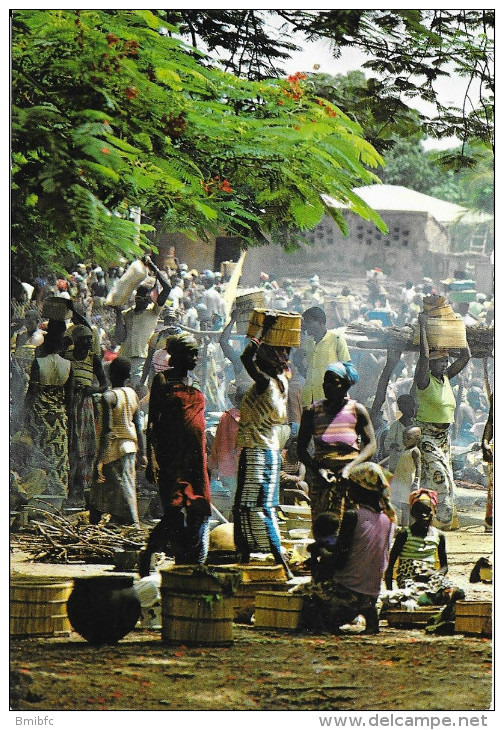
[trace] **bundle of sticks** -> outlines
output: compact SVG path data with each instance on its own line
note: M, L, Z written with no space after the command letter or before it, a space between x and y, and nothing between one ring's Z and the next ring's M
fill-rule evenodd
M70 564L81 563L95 563L108 564L113 562L116 550L140 550L145 546L148 531L134 526L118 526L107 524L106 518L96 525L92 525L82 518L72 521L60 514L39 510L43 520L31 520L28 526L11 536L11 549L16 548L28 553L33 561Z
M419 346L413 344L414 327L412 325L380 327L365 323L353 323L346 326L345 336L349 345L369 349L399 349L403 351L418 351ZM466 326L466 332L467 340L472 356L480 358L493 357L494 345L494 327L481 324L471 326Z

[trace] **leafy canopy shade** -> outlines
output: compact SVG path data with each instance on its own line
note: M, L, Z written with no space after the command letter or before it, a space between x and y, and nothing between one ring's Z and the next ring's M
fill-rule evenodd
M28 276L41 267L64 267L88 256L105 265L123 255L132 258L153 244L146 235L155 228L201 235L223 232L241 237L246 246L265 242L265 234L288 248L297 242L284 231L312 229L328 212L345 231L342 214L324 204L322 193L348 204L353 211L386 231L381 218L354 193L352 188L379 181L372 169L384 164L382 158L362 136L361 127L331 102L318 96L300 72L285 79L244 80L214 67L206 57L179 39L176 26L168 26L158 10L17 10L12 18L12 246L14 271ZM144 222L140 227L131 219L130 210L140 206Z

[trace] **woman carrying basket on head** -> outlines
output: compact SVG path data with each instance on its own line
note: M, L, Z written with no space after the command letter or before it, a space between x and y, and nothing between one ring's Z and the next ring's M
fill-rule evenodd
M280 471L281 465L281 449L289 434L287 423L288 363L290 348L265 344L253 337L243 352L241 358L247 372L254 381L243 397L240 408L240 421L237 438L237 446L242 448L239 459L236 494L233 511L234 517L234 538L239 562L248 563L252 552L271 552L277 564L282 564L289 580L293 576L286 563L281 551L280 534L275 510L278 505ZM262 327L263 338L278 319L275 315L266 315Z
M416 421L422 432L420 447L422 463L421 487L438 493L437 516L438 527L447 530L456 528L454 497L454 483L451 459L450 427L454 421L455 399L450 382L469 362L471 354L468 346L461 350L457 359L449 366L448 350L430 350L426 332L427 315L421 312L418 316L420 331L420 354L414 377L418 406Z

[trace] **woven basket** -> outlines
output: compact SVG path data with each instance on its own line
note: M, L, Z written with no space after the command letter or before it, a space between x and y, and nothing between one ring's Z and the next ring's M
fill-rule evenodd
M304 596L297 594L266 591L257 593L255 605L255 626L262 628L270 628L290 630L294 630L298 628Z
M19 637L30 636L46 636L69 635L72 630L67 614L66 605L73 587L73 580L68 580L22 576L11 579L10 605L10 635Z
M457 601L455 604L455 632L458 633L488 637L492 636L492 601Z
M409 611L401 609L390 609L382 616L387 620L389 627L409 629L424 628L430 619L439 613L441 607L420 607L413 611Z
M220 271L221 275L225 278L231 276L237 265L237 263L232 261L222 261L220 267Z
M52 296L46 298L43 303L42 314L44 318L64 321L72 318L72 313L67 305L67 299L60 297Z
M467 347L466 330L463 320L459 317L449 320L436 317L428 317L426 321L426 332L428 344L430 349L460 349ZM413 344L417 346L420 342L420 331L418 322L414 331Z
M182 594L169 592L161 585L161 604L162 638L165 643L207 646L230 646L233 642L233 621L234 611L232 598L227 598L219 594Z
M445 304L438 307L434 307L424 311L427 313L429 318L441 318L445 320L451 320L458 319L453 310L450 304Z
M248 337L253 337L257 335L262 326L266 314L272 314L277 316L277 320L273 326L262 339L264 343L272 346L293 347L299 346L301 341L301 323L302 319L301 314L294 312L286 312L259 308L255 308L251 314L247 334Z
M265 301L265 292L261 289L250 289L252 290L244 291L236 296L235 306L236 310L236 325L237 333L239 334L246 335L251 313L254 309L264 307Z
M285 593L287 589L287 585L285 581L266 580L256 580L248 582L243 582L238 588L235 594L232 598L234 611L234 620L237 622L249 623L251 618L255 612L257 595L261 592L267 591Z

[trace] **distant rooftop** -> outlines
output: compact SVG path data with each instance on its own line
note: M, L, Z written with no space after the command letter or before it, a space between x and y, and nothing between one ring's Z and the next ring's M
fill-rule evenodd
M354 192L372 208L377 211L393 211L426 212L431 214L439 223L444 224L454 223L464 214L469 215L467 209L454 203L438 199L402 186L376 184L352 189ZM338 208L347 208L350 207L324 194L323 198L327 205Z

